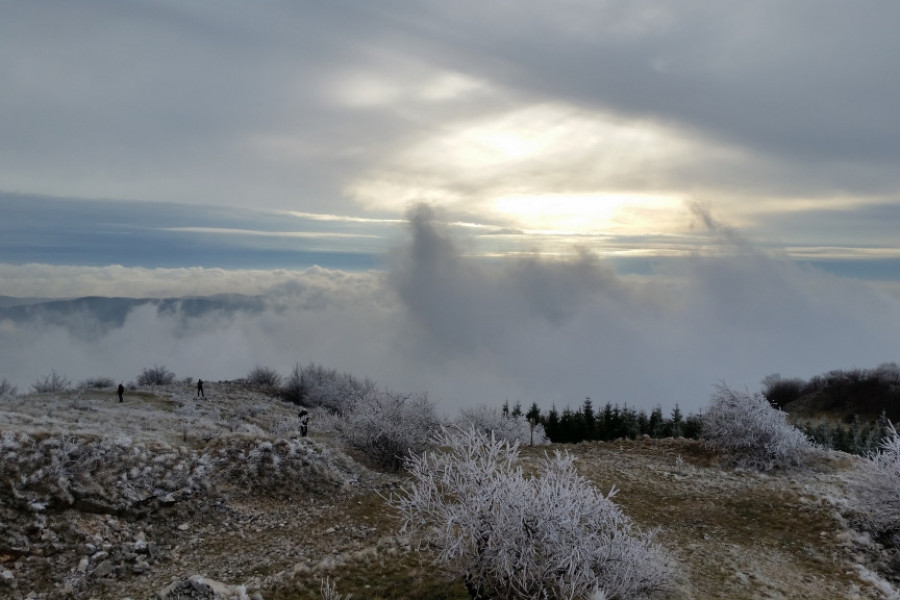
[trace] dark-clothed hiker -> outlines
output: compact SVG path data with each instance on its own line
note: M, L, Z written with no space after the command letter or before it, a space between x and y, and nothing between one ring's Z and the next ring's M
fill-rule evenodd
M299 415L300 423L300 429L301 437L307 437L309 417L308 413L305 409L300 411Z
M205 395L203 389L203 383L202 379L198 379L197 388L197 397L205 397Z
M117 392L118 398L120 403L124 402L123 401L124 387L121 383L118 385Z

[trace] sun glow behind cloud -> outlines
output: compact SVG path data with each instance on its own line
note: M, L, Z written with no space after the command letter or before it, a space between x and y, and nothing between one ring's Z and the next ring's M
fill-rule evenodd
M486 223L522 230L523 234L547 234L558 235L625 234L671 232L684 225L685 197L666 184L671 175L695 155L699 142L689 135L652 121L628 120L559 103L509 107L485 118L453 120L393 149L348 187L347 193L370 210L395 212L422 201L462 215L476 215Z
M552 194L528 196L511 196L500 198L493 203L492 208L497 214L514 221L520 226L535 233L566 234L582 234L612 232L623 234L632 232L655 233L671 228L677 214L683 212L684 201L678 197L629 194L625 193L619 194L598 193L594 194Z

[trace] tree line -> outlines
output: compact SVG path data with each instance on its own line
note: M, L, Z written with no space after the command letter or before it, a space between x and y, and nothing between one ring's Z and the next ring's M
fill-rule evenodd
M535 402L524 415L532 426L541 425L552 443L577 443L583 441L608 441L624 438L632 439L646 435L652 438L682 437L696 439L700 437L702 419L700 415L684 415L677 403L668 417L659 405L649 412L607 402L602 408L595 409L591 398L586 398L578 410L567 407L561 412L554 406L547 412L542 412ZM523 416L521 404L516 403L511 409L507 400L502 407L503 415L509 417Z

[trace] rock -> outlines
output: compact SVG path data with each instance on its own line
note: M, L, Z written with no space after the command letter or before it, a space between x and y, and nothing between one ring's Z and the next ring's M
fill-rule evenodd
M132 567L132 572L136 574L140 574L147 573L151 568L149 562L142 560L138 560Z
M88 570L89 562L89 557L82 557L76 569L77 572L82 573L86 572Z
M113 572L115 566L111 560L105 560L98 564L93 573L95 577L100 578L105 577L109 575Z
M187 579L173 582L158 592L156 596L157 600L180 600L189 598L207 600L249 600L244 586L232 586L198 575L194 575Z

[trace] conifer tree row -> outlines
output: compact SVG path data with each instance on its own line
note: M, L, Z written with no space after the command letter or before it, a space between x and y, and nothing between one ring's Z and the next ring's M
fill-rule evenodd
M548 438L555 443L577 443L583 441L607 441L624 438L635 438L646 435L652 438L681 437L697 439L700 435L701 419L700 415L690 415L685 418L677 404L667 418L659 406L653 409L649 415L643 410L636 410L630 407L607 403L600 409L595 409L592 401L588 396L578 411L567 407L560 413L555 405L544 414L534 402L525 414L529 422L542 425ZM517 403L511 411L507 402L502 406L503 415L522 414L521 406Z

